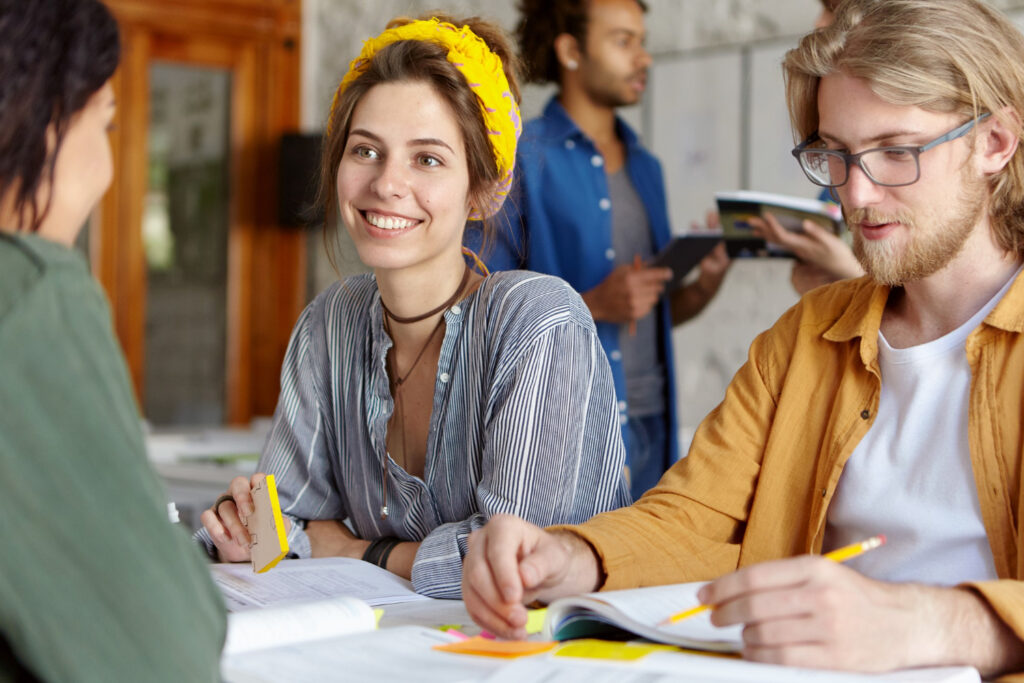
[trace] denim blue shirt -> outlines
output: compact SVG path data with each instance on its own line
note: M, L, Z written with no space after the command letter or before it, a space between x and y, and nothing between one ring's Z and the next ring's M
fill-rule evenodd
M582 294L600 284L615 267L615 253L612 246L612 215L604 160L592 141L576 126L556 97L551 99L540 117L526 123L517 154L518 183L506 203L498 224L505 228L485 261L492 270L524 268L561 277ZM655 250L660 250L671 238L661 163L641 145L635 132L617 117L617 131L626 148L626 170L647 211ZM669 455L673 462L678 456L676 413L670 312L667 299L663 297L657 311L661 321L659 352L666 371L666 404L669 432ZM597 321L598 336L612 367L621 426L627 423L626 385L619 345L619 325ZM478 240L478 234L470 233L468 240Z

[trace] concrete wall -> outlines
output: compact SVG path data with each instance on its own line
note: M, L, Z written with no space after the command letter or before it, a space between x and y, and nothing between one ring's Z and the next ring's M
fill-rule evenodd
M752 337L767 327L798 298L788 283L789 262L762 259L736 262L718 296L698 318L676 330L674 338L683 443L687 442L698 422L720 401L729 380L745 359ZM810 28L820 8L819 0L647 0L650 10L648 14L648 45L657 65L697 60L708 54L751 53L751 46L782 45L795 40ZM442 3L431 0L304 0L303 126L310 131L321 129L335 88L364 39L379 32L390 17L397 15L418 15L441 5L455 15L478 14L492 18L511 30L517 18L512 0L453 0ZM311 243L312 262L311 287L314 293L329 284L336 276L324 259L318 235ZM643 104L624 113L650 144L656 118L666 112L652 111L652 97L648 96ZM524 95L523 116L535 117L550 91L530 86ZM362 267L350 248L339 265L343 273L358 272ZM993 0L994 5L1017 14L1024 8L1024 0ZM687 229L686 218L676 211L673 216L675 232ZM700 216L711 203L710 196L707 206L693 207L693 215ZM808 183L803 195L814 196L814 188ZM661 158L667 168L674 160Z

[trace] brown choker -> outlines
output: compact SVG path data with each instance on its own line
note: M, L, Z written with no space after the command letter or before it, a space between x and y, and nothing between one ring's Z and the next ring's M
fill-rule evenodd
M382 298L381 305L386 316L396 323L407 324L418 322L428 318L448 308L457 301L463 290L469 278L471 271L468 265L467 265L459 285L450 298L435 308L427 312L420 315L409 317L400 317L392 313L384 303Z
M467 264L461 281L452 296L439 306L421 315L409 317L399 317L394 315L381 300L381 305L384 312L384 326L393 343L388 365L394 385L394 405L393 414L398 416L404 469L406 464L406 446L404 412L401 399L403 386L415 369L441 328L445 317L441 316L403 377L398 371L396 358L397 353L394 343L390 321L401 324L409 324L424 320L451 307L460 297L469 279L471 271ZM386 519L388 515L387 500L387 471L386 464L387 452L382 461L382 496L381 519Z

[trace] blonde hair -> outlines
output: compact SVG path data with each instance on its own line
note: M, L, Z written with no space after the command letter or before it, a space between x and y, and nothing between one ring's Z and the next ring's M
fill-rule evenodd
M821 77L838 72L867 81L872 91L884 101L897 105L916 106L929 111L958 114L966 120L988 111L1019 138L1024 138L1020 117L1024 114L1024 37L1003 15L980 0L842 0L833 23L804 37L798 47L788 52L784 61L787 98L795 140L804 140L818 130L817 94ZM991 225L999 246L1010 252L1024 255L1024 155L1019 148L1003 170L989 179Z

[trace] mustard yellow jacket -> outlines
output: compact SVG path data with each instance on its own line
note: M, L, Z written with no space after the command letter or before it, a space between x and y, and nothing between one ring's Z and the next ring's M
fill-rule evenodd
M748 360L730 383L723 401L699 426L688 455L667 472L657 486L630 507L605 513L574 529L594 546L603 564L608 589L710 579L749 564L821 550L828 508L846 461L872 425L880 398L877 335L889 290L865 277L813 290L752 343ZM981 325L970 334L966 346L972 377L969 401L969 445L981 510L1000 580L971 583L1019 637L1024 638L1024 564L1021 526L1022 407L1024 392L1024 279L1021 275Z

